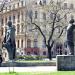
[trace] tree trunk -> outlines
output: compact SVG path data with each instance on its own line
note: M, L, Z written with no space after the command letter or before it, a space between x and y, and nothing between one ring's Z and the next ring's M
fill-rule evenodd
M51 49L51 47L50 46L46 47L48 48L48 57L51 61L52 60Z

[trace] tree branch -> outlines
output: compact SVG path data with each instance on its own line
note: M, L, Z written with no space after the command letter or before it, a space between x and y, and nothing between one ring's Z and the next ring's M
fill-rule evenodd
M57 39L60 38L64 30L67 26L63 27L60 34L57 38Z
M50 47L52 48L54 44L55 41L53 40Z
M63 26L58 26L54 27L54 31L57 27L58 28Z
M37 24L33 23L31 23L35 25L42 35L44 39L46 45L47 45L46 40L46 38L41 29Z
M53 21L52 30L50 37L49 35L48 45L49 45L54 32L54 28L56 17L57 13L56 13Z
M2 4L0 6L0 12L4 10L3 9L5 5L6 1L5 3L5 0L3 0Z

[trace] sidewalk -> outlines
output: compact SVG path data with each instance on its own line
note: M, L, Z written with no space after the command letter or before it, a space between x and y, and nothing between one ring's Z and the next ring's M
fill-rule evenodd
M0 68L0 72L11 72L9 71L14 72L56 72L57 70L56 66L37 66L33 67L2 67Z

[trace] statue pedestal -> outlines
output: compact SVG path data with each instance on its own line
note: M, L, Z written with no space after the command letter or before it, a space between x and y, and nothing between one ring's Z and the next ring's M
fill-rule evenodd
M57 70L60 71L68 71L75 70L75 56L71 55L57 55L57 64L56 62L57 66Z
M1 64L3 65L0 66L5 67L15 67L17 64L15 61L11 60L8 61Z

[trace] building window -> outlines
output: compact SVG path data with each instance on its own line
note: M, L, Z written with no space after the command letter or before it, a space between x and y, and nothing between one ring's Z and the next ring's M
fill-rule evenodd
M38 14L36 10L35 12L35 19L37 19L37 14Z
M30 55L32 53L28 52L27 51L27 55Z
M61 9L61 2L58 1L57 4Z
M57 28L56 29L57 33L60 33L60 27L59 27Z
M21 48L23 48L23 40L21 40Z
M44 48L46 48L46 45L44 40L43 39L42 46Z
M1 31L1 36L3 36L3 31L4 33L3 29L3 27Z
M43 19L46 20L46 13L43 13Z
M72 20L74 17L74 15L71 15Z
M62 55L62 44L58 43L56 45L56 50L57 54Z
M19 48L19 39L17 43L17 48Z
M43 51L43 55L46 55L46 51Z
M54 14L52 12L50 15L50 19L53 20L54 18Z
M7 7L5 9L7 12Z
M19 3L17 3L17 7L19 7Z
M67 3L64 3L64 9L67 9Z
M5 34L7 31L7 27L5 27Z
M70 6L70 9L74 9L74 5L72 3Z
M20 22L20 13L18 13L17 18L18 16L18 20L16 21Z
M11 16L9 16L9 20L11 20Z
M24 25L21 25L21 33L24 33Z
M58 14L57 17L57 21L61 20L60 19L60 14Z
M0 44L1 42L1 37L0 39Z
M32 23L32 19L33 13L31 9L28 14L31 21Z
M38 43L37 39L34 39L34 48L37 48L38 47Z
M15 9L15 4L13 4L13 9Z
M37 51L34 51L34 55L38 55Z
M13 23L15 23L15 16L13 16Z
M43 4L47 5L46 4L46 0L43 0Z
M27 48L30 48L31 46L31 40L29 38L27 41Z
M5 19L5 23L7 26L7 16Z
M21 1L21 5L23 8L23 1Z
M17 28L17 34L19 34L20 30L20 25L18 23Z
M39 4L42 5L42 1L40 0Z
M2 17L1 21L1 25L3 25L4 21Z
M9 6L9 10L11 10L11 6Z
M67 15L65 13L64 17L66 21L67 19Z
M67 42L64 42L64 47L67 48Z
M24 21L24 13L22 11L21 16L22 21Z

